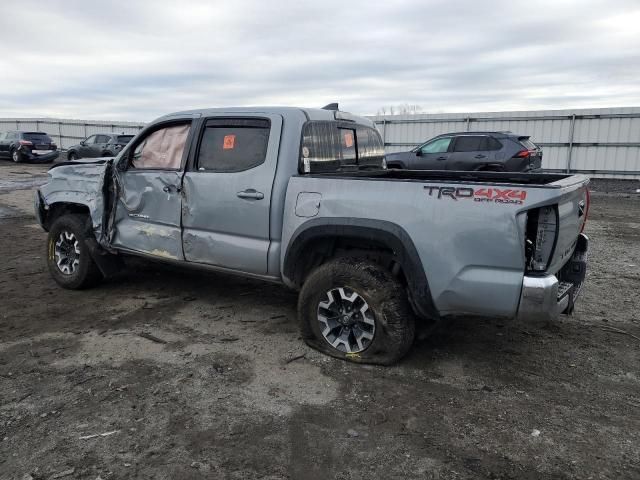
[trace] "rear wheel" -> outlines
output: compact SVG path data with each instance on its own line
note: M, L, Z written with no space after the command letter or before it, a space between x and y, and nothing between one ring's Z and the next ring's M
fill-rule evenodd
M16 149L14 149L11 154L11 156L12 160L16 163L19 163L23 160L22 155L20 151Z
M79 159L79 158L76 152L69 152L67 156L68 160L70 161L74 161Z
M60 286L70 289L81 289L89 287L99 282L103 277L100 271L92 258L85 241L89 232L89 221L87 216L79 214L69 214L60 217L54 221L49 232L47 246L47 261L49 270L53 278Z
M331 356L356 362L388 365L396 362L405 355L412 345L415 335L415 318L408 301L405 289L388 271L369 261L350 258L339 258L319 267L309 275L301 291L298 306L298 316L303 338L312 347Z

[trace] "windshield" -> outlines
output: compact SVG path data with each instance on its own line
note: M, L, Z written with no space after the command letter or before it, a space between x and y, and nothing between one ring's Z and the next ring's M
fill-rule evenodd
M52 143L51 138L47 134L38 132L25 132L23 135L23 139L35 143Z

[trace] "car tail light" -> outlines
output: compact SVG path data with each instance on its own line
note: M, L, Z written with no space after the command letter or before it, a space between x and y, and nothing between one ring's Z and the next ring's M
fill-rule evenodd
M19 140L19 144L25 146L31 146L34 144L30 141L24 140Z
M583 217L584 217L580 232L581 234L584 230L588 217L590 206L590 191L588 187L585 187L585 203Z
M533 272L544 272L547 268L552 256L556 241L556 237L558 232L558 214L556 206L546 206L528 211L527 222L527 227L525 244L526 266L528 271Z
M529 150L522 150L515 154L513 158L529 158L533 152Z

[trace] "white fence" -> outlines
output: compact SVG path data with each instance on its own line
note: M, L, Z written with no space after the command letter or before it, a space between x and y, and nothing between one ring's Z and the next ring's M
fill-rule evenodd
M640 108L622 108L476 113L412 115L391 115L371 117L382 134L387 152L407 150L439 134L463 131L509 131L519 134L531 136L533 141L543 147L543 168L553 171L586 173L594 177L640 179Z
M383 137L387 152L407 150L439 134L460 131L508 131L531 136L534 142L543 147L543 167L552 171L585 173L595 177L640 179L640 107L627 108L614 108L567 110L413 115L392 115L369 117L375 122ZM0 119L0 131L13 130L45 131L64 150L92 134L112 132L130 134L135 134L143 127L143 123L125 122L69 120L40 118Z
M126 122L72 120L43 118L18 118L8 119L0 119L0 132L9 130L38 131L46 132L56 143L60 149L65 150L91 135L98 133L113 133L136 134L144 125L144 123Z

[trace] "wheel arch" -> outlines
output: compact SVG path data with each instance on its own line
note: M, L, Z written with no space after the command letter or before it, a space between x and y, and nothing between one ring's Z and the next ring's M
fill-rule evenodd
M86 215L88 219L91 219L91 214L89 206L85 204L66 201L58 201L48 205L48 209L41 208L40 217L42 226L45 231L49 231L50 227L56 219L63 215L70 214L79 214Z
M354 255L370 258L368 254L381 257L377 260L390 260L399 266L400 271L396 272L404 277L411 302L417 314L422 317L437 318L438 314L433 302L426 273L414 244L408 233L400 226L392 222L381 220L349 218L324 218L310 220L298 228L291 237L283 260L282 273L286 283L299 289L310 271L329 260L338 256L350 256L349 251L355 252Z
M407 169L407 165L406 164L403 160L398 160L392 159L387 161L387 168Z
M484 163L480 165L475 168L475 171L505 171L505 165L501 163L492 162L490 163Z

